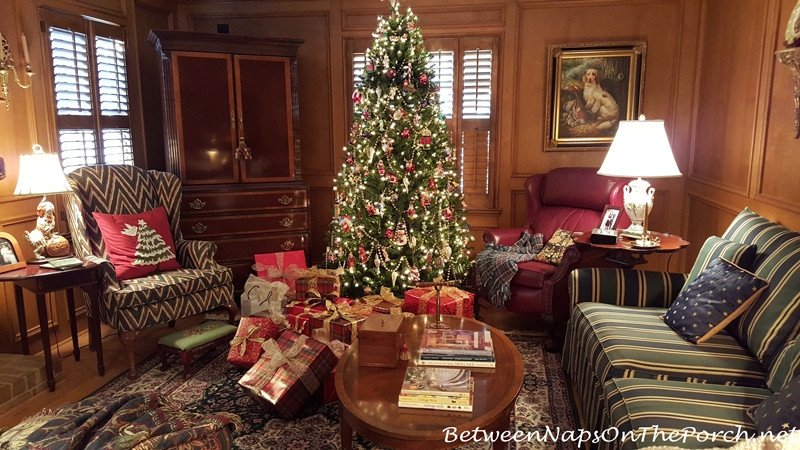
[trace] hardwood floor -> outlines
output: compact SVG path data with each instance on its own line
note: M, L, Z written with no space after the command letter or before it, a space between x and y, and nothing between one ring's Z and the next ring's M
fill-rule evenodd
M126 352L115 331L104 325L102 331L104 360L107 373L102 377L97 374L95 353L88 349L88 334L84 333L79 336L79 343L81 347L81 360L77 362L73 360L71 343L67 340L59 343L60 357L54 347L52 357L61 359L62 371L54 392L44 391L10 409L0 415L0 430L9 428L17 424L22 420L46 408L53 408L85 398L127 370ZM521 315L496 310L480 299L481 303L480 310L481 320L501 330L532 330L539 329L540 325ZM163 325L144 331L141 335L136 348L136 362L142 361L156 352L158 338L175 330ZM175 329L187 328L203 320L203 315L177 321Z

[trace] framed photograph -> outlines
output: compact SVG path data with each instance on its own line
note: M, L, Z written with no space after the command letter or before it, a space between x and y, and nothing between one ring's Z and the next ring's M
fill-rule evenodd
M642 42L618 42L614 43L597 43L550 45L549 50L546 123L547 129L545 150L550 151L574 151L603 150L609 147L621 120L631 120L638 117L641 106L645 66L646 44Z
M26 263L22 255L22 253L18 243L14 237L10 234L5 232L0 232L0 273L10 271L19 268L25 267Z
M622 212L620 207L610 205L606 205L603 212L602 216L601 221L598 227L601 230L615 230L621 214Z

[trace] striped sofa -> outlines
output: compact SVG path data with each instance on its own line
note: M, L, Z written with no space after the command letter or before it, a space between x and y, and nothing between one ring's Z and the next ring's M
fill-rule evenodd
M584 429L597 431L611 429L610 442L599 439L597 447L631 449L663 444L694 448L733 446L734 439L755 431L755 426L747 411L781 388L800 372L799 352L792 350L800 330L800 233L787 229L745 208L734 220L721 238L711 237L703 246L691 275L620 269L577 269L570 274L569 287L572 308L563 355L563 366L572 387L573 399ZM703 263L720 256L730 258L743 248L742 243L755 249L745 267L770 283L768 288L742 316L708 341L698 345L689 343L667 326L660 317L678 294L689 276L696 275ZM680 436L677 442L668 433L677 430ZM708 434L717 432L717 440L708 439Z

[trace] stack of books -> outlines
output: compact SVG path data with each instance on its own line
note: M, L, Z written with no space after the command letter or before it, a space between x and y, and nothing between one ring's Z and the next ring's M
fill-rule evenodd
M425 367L419 366L408 366L398 400L398 406L404 408L416 408L470 412L472 411L473 389L473 378L468 369Z
M490 368L495 368L495 358L490 331L475 331L459 329L425 329L420 344L420 354L418 365L427 366L440 366Z

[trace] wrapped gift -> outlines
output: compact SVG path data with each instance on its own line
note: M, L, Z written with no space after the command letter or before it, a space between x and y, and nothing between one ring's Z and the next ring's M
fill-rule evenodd
M282 417L289 419L295 417L305 404L322 384L337 364L337 358L327 345L291 330L285 330L277 340L272 339L264 342L265 354L238 382L263 403L267 405Z
M402 312L401 308L404 301L396 297L393 293L390 288L384 287L380 287L380 294L376 295L368 295L362 298L362 301L368 304L372 307L373 312L396 315Z
M474 293L464 291L455 287L443 286L440 293L440 313L455 316L473 318ZM405 292L402 311L417 314L436 314L436 290L432 287L425 288L415 288Z
M255 263L252 268L257 272L258 276L269 281L280 281L285 283L289 286L291 291L295 289L295 281L303 272L306 267L306 261L303 249L297 251L292 251L264 254L258 254L254 255Z
M371 311L371 306L345 298L339 297L334 300L333 297L329 297L322 302L316 303L302 302L298 301L291 303L288 308L288 321L291 328L308 336L316 336L329 341L338 340L350 344L356 339L358 329L366 317ZM312 334L317 329L323 329L317 334Z
M265 311L269 314L274 315L278 315L282 312L285 305L285 298L290 286L280 281L267 281L261 278L251 274L245 282L243 291L240 298L241 302L241 312L242 316L250 316L260 312Z
M235 336L230 342L231 347L227 357L227 361L234 365L242 367L249 367L253 365L257 362L263 351L262 345L268 340L277 337L279 333L279 328L270 318L258 317L255 316L251 317L242 317Z
M296 279L295 289L296 295L296 300L303 301L308 298L312 299L320 299L331 294L340 292L341 284L340 280L341 270L321 269L314 267L304 270L302 274Z

